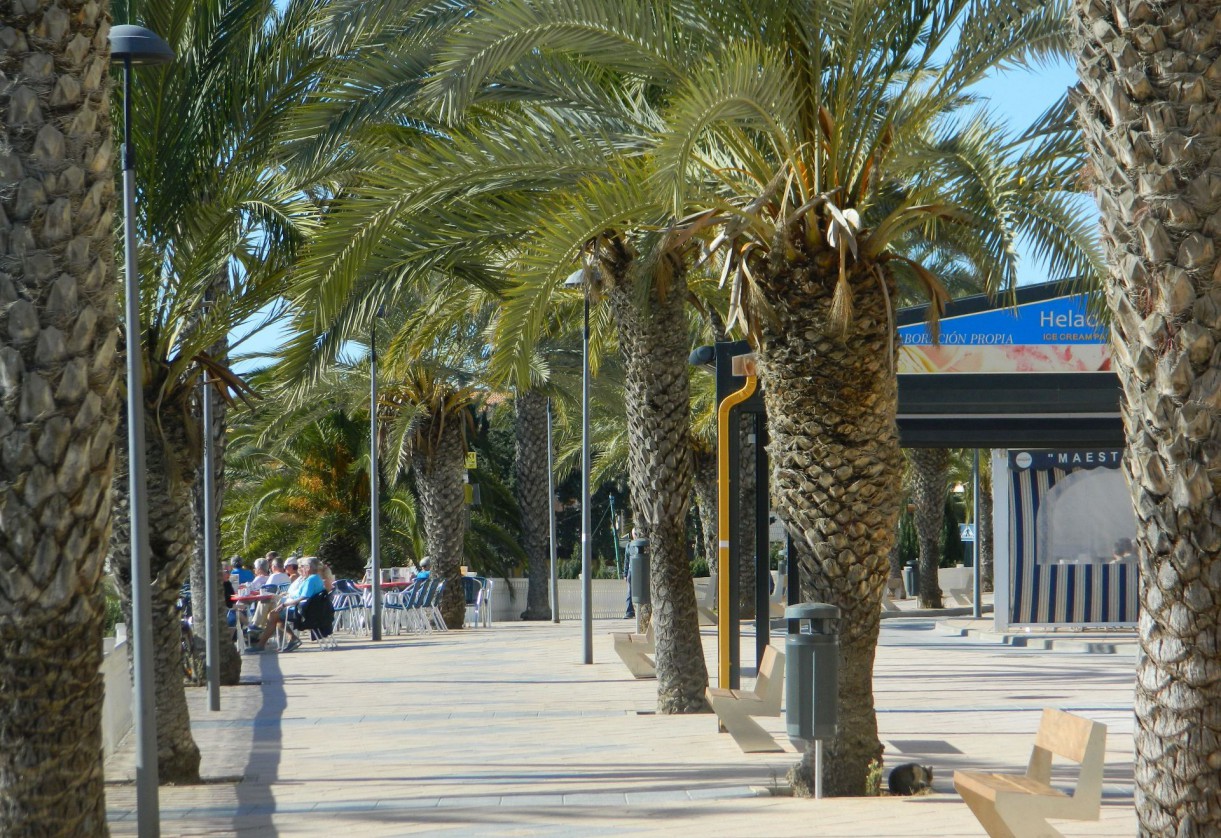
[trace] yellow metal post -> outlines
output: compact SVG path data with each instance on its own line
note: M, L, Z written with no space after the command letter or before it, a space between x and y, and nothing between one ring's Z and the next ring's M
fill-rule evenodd
M741 389L725 397L718 407L718 452L717 456L718 482L718 687L729 688L730 682L729 614L730 579L729 572L729 447L729 419L732 408L750 398L755 392L757 385L757 373L754 355L744 355L733 358L733 374L746 376L746 381Z

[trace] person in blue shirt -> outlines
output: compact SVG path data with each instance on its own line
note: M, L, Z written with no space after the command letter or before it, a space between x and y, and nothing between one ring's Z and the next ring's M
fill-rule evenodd
M244 560L239 556L235 556L232 560L232 573L238 575L238 584L249 584L254 578L254 573L250 570L244 567Z
M429 556L425 556L421 558L419 565L419 570L414 578L418 581L429 579L431 571L430 565L431 563Z
M290 586L282 600L268 616L267 625L258 644L249 647L247 653L257 653L266 651L267 640L275 634L279 625L284 625L288 640L282 651L287 653L294 651L301 645L301 640L293 630L293 624L289 616L290 609L297 609L313 596L325 590L323 578L314 572L313 562L312 558L301 558L299 562L299 575Z

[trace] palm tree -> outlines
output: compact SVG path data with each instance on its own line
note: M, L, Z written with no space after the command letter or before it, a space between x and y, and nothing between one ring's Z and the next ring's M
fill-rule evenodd
M147 417L154 625L158 671L157 702L160 775L163 782L197 782L199 755L191 735L180 678L179 626L172 606L191 561L197 530L191 492L199 466L202 434L196 403L201 372L206 369L223 400L248 389L213 350L239 324L247 323L282 292L289 262L318 219L311 193L320 172L288 162L288 147L299 134L311 91L341 59L347 60L369 29L335 26L346 4L296 0L280 8L271 0L182 0L127 3L126 14L158 31L174 49L178 59L163 73L138 75L133 86L133 129L143 194L137 219L142 265L140 350L145 371L144 401ZM125 591L129 585L126 519L113 530L111 563ZM126 505L127 454L120 446L115 487L118 505ZM218 286L226 291L208 303Z
M428 554L431 558L433 574L446 583L440 605L442 615L449 628L462 628L466 608L460 570L463 561L467 519L465 487L465 454L468 448L468 436L473 430L473 409L478 393L441 368L429 365L417 357L387 367L387 373L397 380L392 398L400 411L394 422L393 436L399 461L409 457L416 484L423 520Z
M901 456L897 441L893 303L902 282L924 287L938 305L946 293L930 271L912 258L913 240L974 267L987 288L1012 283L1016 258L1009 244L1022 229L1037 236L1053 270L1073 273L1093 269L1091 236L1066 199L1077 155L1069 123L1058 110L1024 136L1010 138L984 116L957 116L969 87L991 68L1062 48L1064 9L1056 4L1024 8L1008 2L917 2L900 6L868 1L842 4L797 2L776 4L752 16L744 3L717 4L739 12L724 19L748 36L765 14L764 38L726 45L697 63L675 94L657 164L672 171L670 186L678 212L721 207L728 214L722 270L734 287L730 322L743 317L757 346L769 421L774 503L792 535L803 597L840 607L840 728L830 747L832 794L862 794L871 763L881 760L870 684L881 600L900 501ZM789 774L797 793L810 793L813 769L812 751ZM726 149L738 166L726 166Z
M1093 237L1065 192L1074 188L1080 155L1066 107L1058 107L1024 134L1011 137L984 115L962 116L973 84L991 69L1065 50L1063 4L1022 5L1011 0L920 0L899 6L879 0L803 0L596 4L558 1L492 4L466 19L469 35L445 55L458 100L493 79L499 96L517 94L555 65L556 54L576 54L581 92L593 89L591 78L625 79L623 98L645 112L633 137L651 152L641 191L663 188L667 210L650 219L631 215L648 230L678 218L690 233L701 224L723 223L723 234L712 244L731 295L730 329L740 322L758 347L768 415L774 503L793 537L803 596L841 607L840 734L830 745L829 789L836 794L862 794L872 763L881 759L870 683L882 592L900 497L901 455L895 430L894 305L901 283L924 287L939 307L946 294L931 271L909 255L920 241L932 264L942 256L971 266L990 289L1014 282L1016 235L1029 231L1053 274L1074 275L1098 270ZM808 754L790 776L799 794L812 789L813 757ZM617 179L628 182L637 173L620 166ZM591 237L616 224L586 227Z
M941 557L941 537L944 524L950 452L947 448L912 448L907 453L910 464L911 497L915 507L914 519L919 541L918 585L919 607L938 609L942 607L942 595L938 575Z
M4 114L4 146L0 153L0 252L6 264L0 282L0 378L4 395L0 423L6 454L0 461L0 485L5 486L0 572L7 584L0 602L0 739L0 834L106 835L101 753L101 640L104 612L102 593L103 561L111 518L110 487L119 380L111 225L114 190L105 39L109 18L104 6L40 1L6 9L0 63L0 109Z
M987 451L980 451L979 456L979 517L976 528L976 545L980 564L981 592L993 591L993 564L992 519L993 510L991 481L992 477L990 458ZM973 451L969 449L954 449L951 454L949 482L963 485L965 490L963 499L967 515L972 516L975 503L973 472Z
M1221 653L1217 641L1217 602L1221 600L1221 558L1216 525L1217 485L1210 466L1221 435L1214 411L1220 360L1213 349L1218 337L1217 265L1221 247L1216 220L1217 183L1215 173L1218 90L1213 83L1217 21L1215 5L1191 1L1169 5L1134 6L1121 13L1105 4L1073 4L1079 73L1085 90L1080 107L1110 267L1107 284L1116 365L1124 390L1123 408L1128 447L1125 465L1136 511L1141 613L1136 698L1136 806L1142 836L1206 836L1221 831L1221 778L1215 731L1221 730Z
M551 498L548 493L548 474L547 397L538 389L527 389L517 393L515 400L515 455L516 493L520 510L523 547L527 555L529 580L526 609L522 616L525 620L546 620L551 618L548 587L550 559L549 548L550 537L549 528Z

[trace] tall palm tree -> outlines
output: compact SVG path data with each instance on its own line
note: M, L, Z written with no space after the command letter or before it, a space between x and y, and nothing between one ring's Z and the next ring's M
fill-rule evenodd
M1063 8L1055 4L1029 6L997 0L891 3L864 1L846 3L790 2L754 10L746 3L718 4L731 31L764 32L764 38L725 44L694 67L676 93L657 161L672 172L670 187L679 212L728 206L722 269L739 304L729 319L745 318L759 351L771 446L774 503L792 534L803 597L840 607L840 720L827 785L836 795L864 792L870 764L881 759L870 683L882 594L900 501L901 460L895 427L894 306L901 282L924 287L938 305L946 294L934 274L910 256L915 241L974 267L988 288L1004 287L1016 276L1012 243L1020 230L1034 233L1054 272L1092 271L1093 244L1085 222L1075 216L1064 191L1072 188L1077 154L1069 123L1058 110L1024 136L1010 137L982 115L965 120L959 113L971 85L990 69L1060 49L1064 42ZM789 774L798 794L812 789L812 751ZM713 184L712 195L696 195L704 184Z
M469 435L473 430L473 409L478 393L441 369L413 358L396 365L388 365L387 371L396 380L393 398L398 404L400 412L394 423L393 435L399 458L408 457L415 479L423 519L428 554L431 558L433 574L446 582L440 605L442 615L449 628L462 628L466 610L460 568L463 563L467 518L465 487L465 459Z
M950 452L948 448L914 448L907 451L910 468L911 495L914 506L914 519L919 542L918 585L919 608L942 608L942 595L938 575L941 557L941 536L944 525Z
M547 398L538 388L518 392L514 400L515 412L515 488L520 509L523 547L528 557L528 571L529 579L526 608L522 616L525 620L546 620L551 618L548 589L551 498L548 492L548 459Z
M1217 484L1211 464L1221 436L1214 409L1221 358L1213 350L1219 339L1217 187L1216 167L1218 88L1214 84L1217 34L1216 6L1190 0L1166 5L1072 4L1079 72L1085 91L1080 107L1110 267L1107 286L1116 367L1124 389L1123 409L1128 447L1124 462L1136 510L1141 612L1136 699L1136 806L1142 836L1206 836L1221 831L1221 755L1214 732L1221 729L1221 647L1217 642L1217 602L1221 600L1221 546L1217 525Z
M142 329L138 349L143 356L148 437L150 542L156 667L160 777L164 783L198 781L199 752L192 738L180 678L179 626L173 605L191 562L197 532L192 492L200 462L202 433L196 404L201 370L207 369L222 399L246 388L211 351L236 325L249 321L281 291L288 262L318 216L307 192L310 176L284 165L285 145L292 137L309 92L336 54L352 44L323 44L316 35L334 20L326 4L307 0L288 3L281 12L271 0L134 2L124 10L165 37L177 53L176 61L160 75L140 74L133 85L133 136L138 146L139 181L146 188L136 217L142 267ZM127 524L123 520L112 536L112 564L124 592L129 588ZM126 505L127 452L120 445L115 487L118 505ZM218 284L229 291L205 304Z
M114 195L106 31L110 21L105 4L42 0L6 8L0 52L0 111L5 114L0 166L0 252L5 266L0 277L0 434L6 454L0 459L3 529L0 539L0 576L6 580L0 605L0 753L0 834L106 835L101 754L101 638L103 623L102 572L111 519L110 483L119 398L112 230Z
M987 450L979 452L979 515L976 528L976 547L980 565L981 591L990 593L993 589L993 559L992 516L993 512L990 457ZM951 452L949 482L962 484L965 490L963 499L968 516L972 516L975 504L973 472L974 453L972 449L956 449Z

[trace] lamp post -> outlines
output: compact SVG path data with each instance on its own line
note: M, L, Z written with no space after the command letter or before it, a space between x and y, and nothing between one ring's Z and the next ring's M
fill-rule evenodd
M158 36L146 28L130 25L117 25L109 33L112 61L123 63L123 150L122 169L124 228L126 369L127 397L131 556L134 729L136 743L137 829L141 838L159 835L158 769L153 657L147 509L141 335L139 316L139 282L136 260L134 148L131 141L132 67L173 61L174 51Z
M584 302L582 399L582 444L581 555L582 579L581 592L582 612L583 664L593 664L593 651L591 605L592 594L591 573L591 527L589 409L590 368L589 357L590 331L590 315L588 275L585 269L578 269L566 278L564 285L569 288L582 287Z
M559 608L557 546L556 545L556 520L553 453L553 425L551 405L551 399L547 398L547 447L549 512L550 582L552 621L556 624L560 623Z
M380 308L371 326L370 345L370 491L371 504L370 525L372 612L371 636L373 641L380 641L382 637L382 593L380 579L380 492L378 456L378 422L377 403L378 399L377 378L376 331L377 318L382 316L383 312Z
M220 645L218 615L219 599L218 582L217 547L214 523L216 519L214 417L212 385L209 375L205 369L202 384L202 419L204 431L203 474L203 503L205 604L206 675L209 710L220 711L220 696L219 669ZM240 621L236 630L242 631Z

